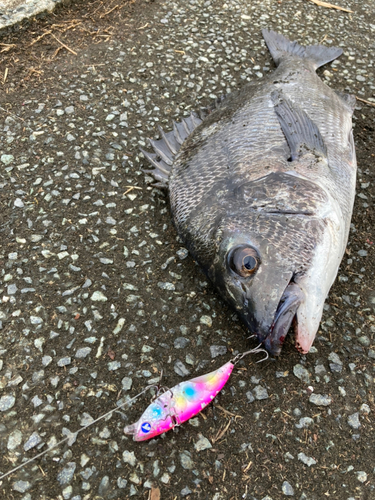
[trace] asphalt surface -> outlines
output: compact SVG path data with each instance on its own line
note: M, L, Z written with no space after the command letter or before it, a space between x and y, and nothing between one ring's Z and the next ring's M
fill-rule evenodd
M375 499L374 366L375 355L374 226L374 121L375 117L374 12L370 4L340 0L340 5L353 10L352 14L317 6L309 1L232 1L121 2L77 2L44 20L2 34L2 46L10 53L26 40L24 48L0 68L3 91L0 101L1 306L0 311L0 477L63 439L69 439L41 457L0 480L0 497L19 499L118 499L122 498L175 499L181 498L278 500L289 496L300 500L343 499ZM155 440L137 444L122 432L125 425L137 420L150 401L150 392L75 435L76 431L137 395L148 385L157 383L163 371L162 385L170 386L220 367L235 354L255 346L233 312L221 300L183 246L171 223L166 193L152 187L152 179L140 170L147 165L138 147L148 148L147 137L157 137L157 124L169 129L171 122L254 79L258 79L275 67L261 37L261 28L272 28L303 44L322 43L343 47L344 55L332 65L325 66L318 74L335 89L353 93L369 103L358 101L354 123L359 170L356 201L349 243L337 280L330 293L317 339L309 355L301 356L288 341L279 359L256 364L257 357L248 357L238 365L224 390L198 417ZM93 38L83 44L80 28L62 31L64 25L84 28ZM44 33L52 29L59 42ZM111 28L102 25L111 18Z

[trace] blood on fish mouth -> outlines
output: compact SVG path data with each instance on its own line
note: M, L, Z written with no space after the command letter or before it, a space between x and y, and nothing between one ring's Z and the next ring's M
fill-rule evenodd
M298 308L304 299L305 295L299 286L295 283L292 280L285 289L276 312L274 320L269 333L263 342L268 351L275 355L279 355L287 334L294 319L296 322L296 315Z

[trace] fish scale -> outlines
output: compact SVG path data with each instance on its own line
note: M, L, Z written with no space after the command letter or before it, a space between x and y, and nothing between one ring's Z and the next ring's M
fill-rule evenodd
M330 89L316 74L316 69L340 56L342 52L340 48L317 45L304 47L272 31L263 30L264 38L277 67L264 78L246 85L205 110L201 118L194 114L173 126L173 132L162 133L162 139L151 142L156 154L144 153L155 168L150 171L158 182L169 189L172 217L177 230L187 247L221 294L235 309L246 325L273 354L279 355L289 326L293 323L297 349L305 353L310 349L319 326L325 299L334 280L347 242L355 192L356 162L352 131L352 116L356 98Z

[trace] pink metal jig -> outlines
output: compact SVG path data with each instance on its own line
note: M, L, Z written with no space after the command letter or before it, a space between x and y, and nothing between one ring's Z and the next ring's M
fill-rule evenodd
M167 431L179 425L188 420L204 409L216 396L224 386L228 380L236 363L246 355L251 353L266 352L259 346L252 350L238 355L233 359L218 369L202 376L180 383L162 394L151 403L138 421L124 428L124 433L133 435L134 441L142 441L150 439Z

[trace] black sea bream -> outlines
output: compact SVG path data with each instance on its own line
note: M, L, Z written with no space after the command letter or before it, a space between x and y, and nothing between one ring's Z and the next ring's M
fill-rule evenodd
M263 36L277 67L270 75L260 81L245 85L240 91L229 95L212 111L206 110L206 118L195 114L174 125L173 132L163 133L160 141L151 141L155 154L143 152L155 168L151 172L160 185L168 186L174 224L190 252L202 267L219 292L234 308L248 327L272 354L279 354L289 328L293 323L297 349L304 353L308 352L314 340L322 315L324 302L337 273L347 242L355 193L356 161L352 130L352 116L356 98L331 90L316 74L316 69L340 56L342 49L317 45L304 47L272 31L263 30Z

